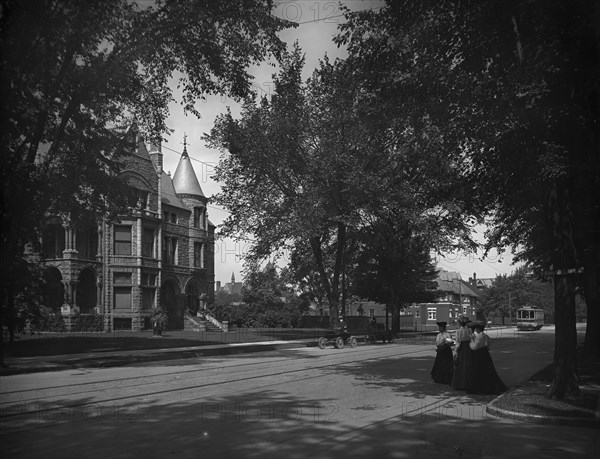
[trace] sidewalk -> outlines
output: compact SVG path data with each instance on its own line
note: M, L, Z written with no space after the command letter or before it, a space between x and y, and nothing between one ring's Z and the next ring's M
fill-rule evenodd
M12 347L7 346L4 359L6 367L0 369L0 376L17 374L64 370L70 368L119 366L133 363L253 352L312 345L316 345L317 341L326 331L318 329L239 329L226 333L216 332L171 331L160 337L153 336L151 332L78 333L66 334L21 335ZM435 336L421 333L405 332L398 338L397 342L416 341L420 342L431 339ZM359 336L359 343L364 338Z

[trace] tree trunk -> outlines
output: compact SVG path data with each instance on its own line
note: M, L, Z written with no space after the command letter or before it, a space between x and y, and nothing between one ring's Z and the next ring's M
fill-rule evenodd
M391 329L394 334L398 333L400 330L400 312L401 306L396 301L392 306L392 325Z
M589 249L585 254L583 280L584 297L585 297L587 312L586 329L584 349L584 355L588 358L595 360L600 360L600 255L597 249Z
M577 342L575 308L575 280L573 275L559 275L554 275L555 309L555 341L554 364L554 378L546 393L546 397L559 399L568 398L580 398L581 394L577 379Z
M579 398L581 394L578 384L576 372L577 368L577 342L575 297L576 275L573 271L576 266L577 259L573 239L572 211L568 186L573 184L566 180L554 180L548 194L547 220L547 228L554 247L552 257L554 273L555 331L554 378L546 393L547 398Z
M339 305L338 287L333 284L333 287L327 274L323 260L321 242L319 237L312 237L310 240L311 248L314 255L318 273L326 295L329 305L329 321L331 326L335 325L338 321Z
M5 368L4 357L4 337L0 335L1 340L0 341L0 368ZM3 336L3 321L1 315L0 316L0 332Z
M9 334L9 344L14 344L15 328L15 298L14 289L11 282L8 288L8 297L7 326Z
M344 255L346 243L346 228L344 224L340 222L337 226L337 230L336 253L334 270L331 289L332 297L334 300L336 308L335 318L330 316L330 321L331 325L335 325L343 315L343 311L340 311L340 278L344 268Z

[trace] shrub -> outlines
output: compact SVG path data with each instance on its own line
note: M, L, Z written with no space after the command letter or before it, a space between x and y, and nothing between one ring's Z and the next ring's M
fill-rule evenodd
M153 310L151 317L151 322L152 326L163 330L167 328L168 322L168 317L166 313L162 308L158 307Z
M40 306L39 310L36 315L32 317L31 324L34 331L40 332L44 331L57 332L62 332L66 331L66 325L61 315L50 308L45 306Z
M93 313L89 314L76 314L72 319L72 331L83 332L97 332L103 330L102 321L102 317L98 314Z

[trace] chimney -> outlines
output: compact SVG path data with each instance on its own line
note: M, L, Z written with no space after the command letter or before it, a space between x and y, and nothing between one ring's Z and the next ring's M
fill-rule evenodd
M159 175L159 177L162 172L163 168L163 160L161 140L156 141L152 141L150 144L150 149L149 154Z

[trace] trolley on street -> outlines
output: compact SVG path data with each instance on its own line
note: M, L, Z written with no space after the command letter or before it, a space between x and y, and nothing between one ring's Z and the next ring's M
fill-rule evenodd
M536 308L530 307L524 307L517 310L517 330L537 330L541 329L544 324L544 310Z

